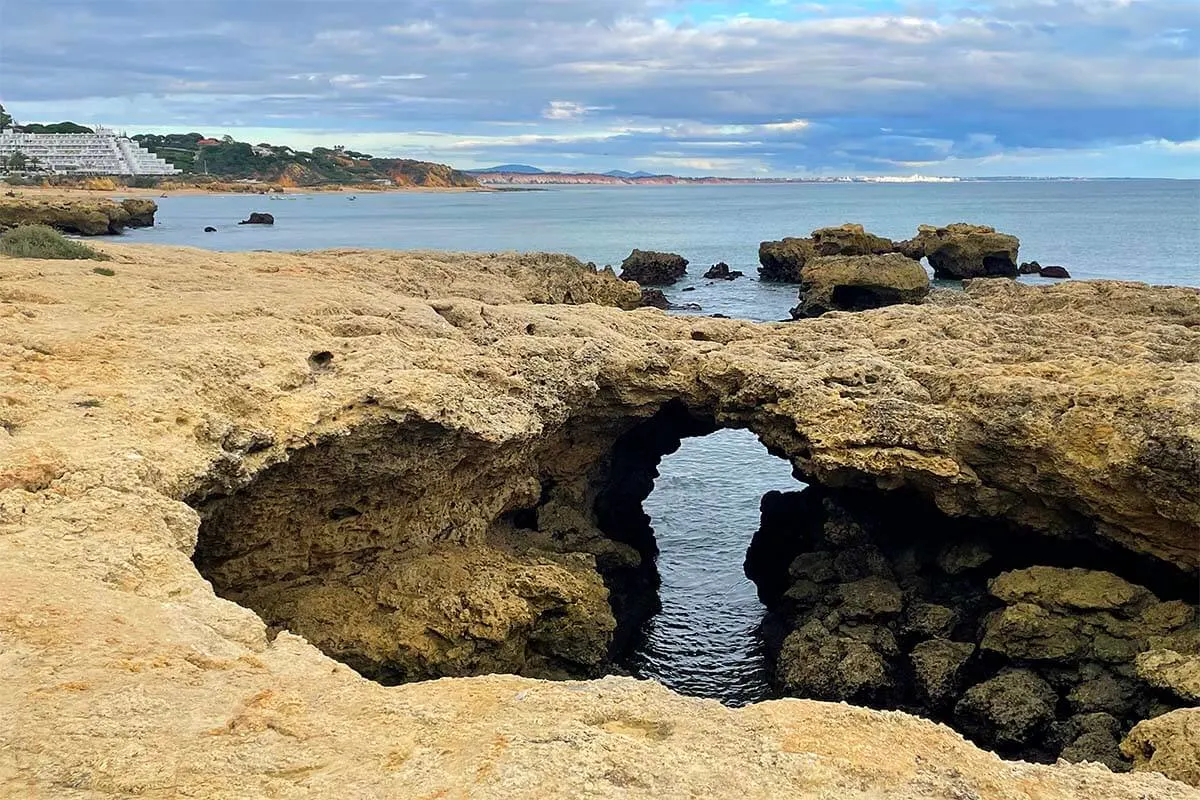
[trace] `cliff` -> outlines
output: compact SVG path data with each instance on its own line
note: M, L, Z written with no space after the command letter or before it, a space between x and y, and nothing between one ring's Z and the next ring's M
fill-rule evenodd
M1115 775L1096 765L1004 763L947 728L903 714L791 699L734 711L625 678L551 684L527 677L458 678L385 687L404 680L502 670L546 678L599 673L621 616L608 606L645 555L610 524L637 493L614 480L654 466L644 454L662 443L637 433L684 407L690 432L746 426L811 481L863 491L912 493L952 515L999 519L1047 539L1101 544L1121 560L1151 559L1161 570L1195 569L1200 500L1194 480L1200 444L1200 298L1194 290L1083 282L1047 288L978 283L925 304L768 325L632 311L639 289L563 256L336 251L312 254L234 254L102 243L115 274L107 278L72 264L0 260L0 346L5 349L0 406L0 676L0 795L164 796L645 797L1197 797L1192 789L1154 774ZM1160 753L1178 752L1165 725L1141 734Z

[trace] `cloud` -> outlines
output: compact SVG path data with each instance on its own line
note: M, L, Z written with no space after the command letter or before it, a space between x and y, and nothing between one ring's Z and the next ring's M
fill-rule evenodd
M1185 144L1200 139L1194 56L1200 49L1200 4L1190 0L987 0L977 2L824 4L657 0L364 0L349 5L316 0L208 0L199 6L154 0L101 4L86 0L6 4L0 36L3 99L18 119L98 121L133 130L152 125L213 132L268 129L277 137L365 138L467 166L518 159L549 167L614 168L636 158L683 158L675 168L690 171L765 168L780 174L908 171L913 163L936 169L992 164L1069 165L1200 176L1200 156ZM516 139L497 133L515 126L532 137Z

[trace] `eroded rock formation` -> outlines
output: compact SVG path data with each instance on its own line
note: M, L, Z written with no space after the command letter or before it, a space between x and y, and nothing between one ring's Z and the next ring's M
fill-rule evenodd
M91 236L121 233L127 227L153 227L157 205L152 200L133 198L117 201L107 198L74 198L23 196L0 198L0 232L22 225L48 225L66 233Z
M942 227L921 225L915 238L897 245L897 250L911 258L926 257L937 278L962 279L985 277L1015 277L1019 274L1018 261L1019 239L1015 236L997 232L990 226L956 223Z
M859 311L901 303L913 303L922 301L929 293L930 283L927 273L921 265L899 254L892 253L885 255L872 255L817 257L808 260L800 273L799 304L791 311L793 318L816 317L828 311Z
M1118 746L1131 727L1191 702L1189 670L1200 668L1200 632L1190 576L1084 545L1057 545L1016 527L950 520L917 501L811 489L801 493L767 495L763 504L763 525L750 551L748 567L771 611L778 684L787 694L907 710L950 723L976 741L1005 755L1035 760L1094 760L1117 770L1130 768ZM1045 563L1112 565L1181 599L1162 601L1145 587L1098 569L1050 566Z
M7 261L0 287L0 343L7 352L0 420L0 548L1 718L0 781L8 794L52 794L67 785L98 795L173 793L254 796L307 792L411 794L513 797L512 786L563 797L585 780L598 796L668 796L712 792L754 797L875 791L897 797L958 793L1186 797L1186 788L1150 775L1114 777L1100 767L1005 764L942 728L904 716L793 700L734 712L621 679L557 686L514 677L384 686L365 681L320 650L388 681L497 668L550 676L599 670L603 639L618 643L655 581L640 506L657 459L682 437L722 427L748 427L808 480L885 497L895 492L980 524L1014 525L1046 540L1195 569L1200 296L1193 291L1086 282L1049 287L968 283L965 293L853 315L768 325L637 311L639 288L565 257L340 251L321 254L234 254L100 244L120 265L105 282L78 281L70 265ZM896 592L866 573L840 596L857 613L891 614ZM953 649L938 644L920 651L929 692L959 680ZM938 610L917 614L930 639L966 643ZM944 563L969 575L982 556L968 549L947 554Z

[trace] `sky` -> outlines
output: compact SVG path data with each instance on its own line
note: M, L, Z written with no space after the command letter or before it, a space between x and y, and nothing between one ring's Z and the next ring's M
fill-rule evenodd
M214 0L0 0L0 99L18 121L100 123L130 132L199 132L303 148L340 144L372 154L433 160L468 169L515 162L568 171L641 170L682 175L769 176L890 175L1200 177L1200 0L1063 0L791 2L787 0Z

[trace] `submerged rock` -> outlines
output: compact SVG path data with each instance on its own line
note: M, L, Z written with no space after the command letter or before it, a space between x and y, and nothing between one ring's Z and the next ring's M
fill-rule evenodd
M688 260L676 254L634 249L622 263L622 270L619 277L623 280L636 282L640 285L672 285L686 274Z
M800 303L791 311L793 318L815 317L832 310L859 311L900 303L912 303L922 301L929 294L930 282L927 273L921 265L897 254L811 258L801 270Z

